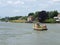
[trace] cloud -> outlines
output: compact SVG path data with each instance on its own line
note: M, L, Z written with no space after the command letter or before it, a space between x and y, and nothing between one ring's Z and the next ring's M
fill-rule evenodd
M49 3L51 5L60 4L60 0L50 0L46 3Z
M24 4L24 2L22 1L7 1L7 4L17 5Z
M14 4L16 5L20 4L24 4L24 2L22 1L15 1Z
M33 2L38 0L24 0L26 1Z
M13 4L13 1L7 1L7 4Z
M0 7L3 7L7 5L5 2L0 1Z
M54 2L60 2L60 0L51 0Z
M50 0L50 3L54 4L58 4L59 3L60 5L60 0Z
M51 0L47 2L49 5L50 3L50 5L55 3L55 2Z
M14 13L19 13L21 11L19 10L13 10Z
M1 2L0 2L1 5L3 3Z

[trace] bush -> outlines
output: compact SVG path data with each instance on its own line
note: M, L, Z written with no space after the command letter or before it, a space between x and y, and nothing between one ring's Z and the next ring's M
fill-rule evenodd
M46 19L45 22L46 23L56 23L55 19L51 18L50 19Z
M25 20L10 20L10 22L17 23L25 23L27 21Z

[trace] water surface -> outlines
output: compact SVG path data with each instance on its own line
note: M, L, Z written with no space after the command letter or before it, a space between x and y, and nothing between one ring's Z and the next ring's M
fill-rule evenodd
M48 30L46 31L37 31L33 30L32 25L33 27L33 24L25 23L12 23L0 22L0 45L60 45L60 24L47 24Z

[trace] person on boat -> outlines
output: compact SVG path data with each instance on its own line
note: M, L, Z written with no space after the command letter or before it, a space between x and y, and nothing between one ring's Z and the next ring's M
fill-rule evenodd
M41 30L47 30L47 28L46 24L43 24L42 27L39 23L35 23L33 27L34 29Z
M43 24L42 27L43 29L47 29L47 28L46 24Z
M41 26L39 23L35 23L33 27L33 28L37 29L42 27Z

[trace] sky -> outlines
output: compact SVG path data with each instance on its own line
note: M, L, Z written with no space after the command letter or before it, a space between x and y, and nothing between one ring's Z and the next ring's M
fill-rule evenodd
M27 16L29 14L27 13L33 12L45 10L47 11L51 11L58 10L56 11L60 12L60 0L0 0L0 17L6 17L19 16Z

